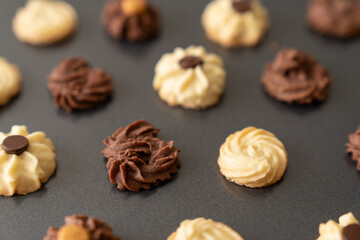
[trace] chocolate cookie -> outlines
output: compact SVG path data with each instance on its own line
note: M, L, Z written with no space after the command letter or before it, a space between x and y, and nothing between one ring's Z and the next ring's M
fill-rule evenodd
M347 153L352 154L352 159L355 161L357 161L357 169L360 170L360 128L354 133L349 135L349 143L346 144L347 148Z
M103 221L98 219L86 216L80 215L73 215L65 217L65 225L59 229L51 227L49 227L46 236L42 240L120 240L120 238L112 234L112 228Z
M159 14L156 9L152 6L145 0L113 0L106 3L102 15L102 20L105 27L109 34L114 38L120 40L126 40L130 42L138 42L147 40L153 37L158 33L160 26L160 19Z
M109 160L106 165L111 183L116 184L120 190L128 190L138 192L142 189L149 190L152 185L156 185L163 181L171 178L171 174L176 173L181 165L178 156L179 151L174 145L173 141L167 142L163 141L156 137L158 130L144 120L139 120L134 122L125 128L118 129L114 134L104 141L106 148L102 151L104 155Z
M75 110L83 110L90 109L102 104L112 95L113 89L111 82L111 77L99 68L91 68L85 60L79 57L72 57L63 61L57 66L52 71L48 78L48 87L54 98L54 102L58 108L62 108L69 112L69 113Z
M311 0L308 9L307 16L307 20L311 28L322 34L336 37L341 38L347 38L355 36L360 34L360 1L356 0Z
M325 100L328 94L331 81L331 78L327 70L322 66L313 58L304 52L296 49L286 49L286 48L279 51L276 58L273 62L267 64L264 71L262 79L265 89L270 95L278 100L289 103L308 104L314 101L321 101Z

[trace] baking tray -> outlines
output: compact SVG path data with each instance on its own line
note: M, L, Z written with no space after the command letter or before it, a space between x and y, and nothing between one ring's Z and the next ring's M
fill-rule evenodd
M208 0L153 1L161 11L163 25L161 33L156 39L144 44L119 43L106 36L99 19L104 1L88 0L71 0L80 17L79 29L70 41L50 47L34 47L18 42L11 32L11 21L16 9L26 1L2 0L0 4L0 54L19 66L24 79L21 94L8 105L0 109L0 130L8 132L13 124L26 124L30 131L42 130L52 139L56 147L58 165L56 173L40 191L24 196L0 197L0 240L42 239L50 225L57 227L62 226L64 216L72 214L86 214L105 220L123 240L165 239L185 219L200 217L211 218L229 225L248 240L274 239L283 240L317 239L319 224L351 211L360 219L360 173L345 152L346 136L355 131L360 123L359 105L360 101L360 40L340 41L319 36L308 29L304 19L307 1L281 0L264 2L271 16L271 29L264 42L258 47L251 49L226 50L207 40L200 24L200 16ZM137 193L119 191L109 182L102 153L103 145L102 140L119 128L138 119L145 119L161 130L159 136L165 140L174 140L177 147L181 149L180 158L183 166L171 180L150 190ZM224 96L218 105L207 110L195 111L169 107L161 101L152 87L154 67L161 55L179 46L186 47L192 44L205 46L207 50L223 57L228 75ZM263 189L251 189L230 183L220 174L217 163L219 148L229 134L250 125L263 128L276 134L286 147L289 155L289 163L286 173L279 183ZM269 46L274 43L290 47L297 47L309 52L328 68L333 78L333 82L328 100L322 103L308 106L290 106L269 98L262 89L260 81L264 65L274 58L275 53ZM46 77L59 61L74 54L84 57L93 65L101 67L112 75L115 92L111 101L104 106L92 111L70 114L55 108L46 86Z

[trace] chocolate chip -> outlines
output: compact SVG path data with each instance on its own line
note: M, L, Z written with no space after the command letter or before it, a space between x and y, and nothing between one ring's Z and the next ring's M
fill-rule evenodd
M360 240L360 224L350 224L342 229L342 240Z
M199 65L201 65L203 64L203 60L200 58L196 56L187 56L183 58L179 61L179 64L183 69L194 68Z
M250 2L247 0L233 0L232 6L237 12L242 13L243 13L250 10Z
M26 151L29 145L29 142L27 138L23 136L17 135L11 135L13 136L9 136L3 140L2 145L3 150L8 154L13 154L20 155L25 151Z

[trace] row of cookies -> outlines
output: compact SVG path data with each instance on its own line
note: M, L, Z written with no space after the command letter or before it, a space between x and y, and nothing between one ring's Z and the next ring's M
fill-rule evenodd
M43 240L120 240L120 237L114 235L112 228L107 223L102 220L82 215L73 215L65 217L65 224L59 228L49 227L49 228ZM228 226L220 222L216 222L210 219L200 218L195 218L197 219L183 221L177 229L166 240L212 240L216 239L221 240L244 240L244 238L238 233ZM329 219L329 221L320 225L319 230L320 235L316 240L358 240L360 233L360 223L351 212L339 217L339 223Z
M191 46L185 49L177 48L171 53L164 54L156 65L153 87L158 92L160 97L171 106L179 106L192 109L203 109L215 105L220 99L224 91L226 80L226 73L222 59L218 56L208 52L202 47ZM288 103L307 104L312 102L325 100L329 92L331 77L327 70L312 57L306 53L296 49L284 49L278 52L275 60L265 66L262 81L266 91L274 98ZM77 57L72 57L63 61L53 69L48 78L48 87L58 108L62 108L68 111L91 109L103 103L111 97L113 90L110 75L99 68L92 68L84 59ZM21 80L20 73L16 66L9 63L5 59L0 59L0 69L2 73L0 80L1 87L0 92L0 105L4 105L19 91Z
M269 26L269 17L267 11L258 0L214 0L207 5L202 16L202 24L209 39L225 47L255 46L263 39ZM70 36L75 30L77 23L77 15L75 9L68 3L61 1L37 0L29 0L26 6L18 10L13 21L13 31L19 40L30 44L41 45L48 45L62 40ZM114 0L106 3L102 15L102 21L108 33L115 39L136 42L148 40L158 33L161 25L158 10L145 0ZM355 0L344 1L338 0L311 0L306 17L311 27L322 34L345 38L351 37L360 34L360 4Z

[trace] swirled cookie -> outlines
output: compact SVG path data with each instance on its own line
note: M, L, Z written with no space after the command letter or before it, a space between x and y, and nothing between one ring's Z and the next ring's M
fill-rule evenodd
M288 49L284 48L278 52L275 61L267 64L263 73L262 82L269 95L280 101L283 101L288 103L307 104L316 101L321 101L325 100L328 94L331 81L330 73L313 58L304 52L296 49Z
M59 229L51 227L49 227L46 236L42 240L120 240L120 238L114 235L110 226L103 221L95 218L82 215L74 215L65 217L65 225Z
M358 221L354 216L352 213L348 213L343 215L339 218L339 223L336 222L332 220L330 220L326 223L324 223L320 224L319 228L319 232L320 236L316 239L319 240L358 240L360 235L360 225Z
M54 98L54 103L58 108L62 108L69 112L69 113L75 110L85 110L97 107L102 104L111 97L113 89L111 82L111 77L100 68L91 68L85 60L79 57L72 57L63 61L57 66L52 71L48 78L48 87Z
M225 47L252 46L257 45L264 37L269 25L269 18L266 9L262 6L258 0L215 0L210 2L204 11L202 18L202 24L209 39Z
M311 0L308 8L307 15L307 20L310 27L321 34L326 35L332 36L340 38L348 38L353 37L360 34L360 2L357 0Z
M102 151L104 155L109 160L106 165L111 183L116 184L119 190L128 190L138 192L142 189L149 190L151 187L171 178L171 174L175 174L181 165L178 156L179 150L174 147L174 141L167 142L163 141L156 137L158 130L144 120L139 120L134 122L125 128L118 129L114 134L104 141L106 148Z
M62 40L72 34L77 25L77 15L73 7L69 4L63 1L55 0L29 0L26 6L18 10L13 20L13 32L20 41L36 45L48 45Z
M15 194L22 194L24 195L38 190L41 186L41 184L47 182L48 180L54 172L56 167L56 162L55 149L50 139L47 138L43 132L36 132L29 134L25 126L13 126L10 133L4 133L0 132L0 195L11 196Z
M263 187L274 184L281 178L285 171L287 164L287 153L283 144L277 139L275 135L265 130L252 127L249 127L230 135L220 149L220 154L218 159L218 163L221 172L228 180L241 185L254 188Z
M350 154L352 155L352 159L357 162L357 169L360 170L360 128L354 133L349 135L349 142L345 145L348 147L346 151Z
M149 4L147 0L112 0L107 2L104 8L102 15L102 20L105 27L109 35L118 40L126 40L130 42L138 42L147 40L155 36L159 32L160 24L160 19L158 11L154 7Z
M218 102L224 90L225 84L226 73L223 67L223 63L220 57L216 55L205 52L207 51L202 47L191 46L186 49L176 48L173 53L168 53L163 55L155 67L155 75L153 83L153 87L158 92L160 97L171 106L181 105L185 108L196 109L201 109L212 106Z
M13 97L18 94L21 84L21 77L20 73L18 69L15 65L11 64L4 59L5 58L0 58L0 106L7 104L10 100Z
M243 238L236 232L228 226L224 224L219 222L215 222L210 219L200 218L190 220L186 220L182 222L177 230L169 236L167 240L243 240Z

